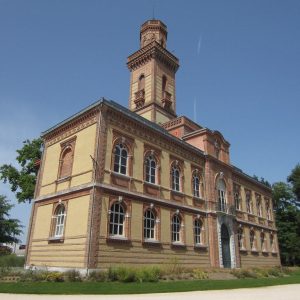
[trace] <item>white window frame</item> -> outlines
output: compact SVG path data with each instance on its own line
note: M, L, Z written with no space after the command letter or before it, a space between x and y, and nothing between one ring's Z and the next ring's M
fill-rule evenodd
M180 174L180 169L176 166L172 166L172 173L171 171L172 179L172 190L175 191L179 192L181 191Z
M227 202L226 197L226 185L224 180L223 179L219 179L217 184L218 194L218 200L219 208L220 210L225 212L226 210L226 206Z
M144 213L144 239L145 241L150 240L156 240L156 218L155 214L152 209L147 209Z
M122 204L118 202L116 202L111 205L111 208L109 212L109 235L112 237L124 237L125 235L125 222L126 212Z
M200 184L200 177L196 174L194 174L193 177L193 196L199 198L201 197Z
M63 205L59 205L56 209L54 217L55 221L54 232L54 237L57 238L62 237L64 233L65 219L66 215L65 210L65 206Z
M156 160L153 155L150 155L146 157L145 174L145 181L149 183L155 184L157 183L156 176L156 172L157 164Z
M171 240L172 238L172 243L180 243L182 242L181 231L181 222L182 222L180 217L176 214L172 217L171 230L171 236L172 234Z
M200 219L195 219L194 222L194 241L195 245L199 245L203 244L202 241L202 223Z
M114 164L113 168L114 172L125 175L127 175L128 163L128 149L121 143L119 144L117 144L114 149Z

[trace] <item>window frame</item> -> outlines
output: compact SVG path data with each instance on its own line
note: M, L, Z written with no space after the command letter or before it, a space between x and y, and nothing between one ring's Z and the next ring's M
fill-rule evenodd
M194 245L196 246L200 246L204 244L203 241L203 221L199 218L195 218L193 224L194 241Z
M157 185L158 183L158 176L157 171L158 167L157 160L154 154L147 154L145 158L145 168L144 181L148 183ZM155 164L154 169L153 166L150 164L153 163ZM152 171L154 171L154 174L152 174ZM149 166L148 164L149 161Z
M48 241L49 243L56 242L64 242L66 225L67 216L67 212L68 202L59 200L58 202L53 203L52 214ZM61 210L62 207L64 209L63 213L58 214L59 210ZM56 224L59 216L60 222L60 224ZM59 227L60 229L60 234L57 234L57 231Z

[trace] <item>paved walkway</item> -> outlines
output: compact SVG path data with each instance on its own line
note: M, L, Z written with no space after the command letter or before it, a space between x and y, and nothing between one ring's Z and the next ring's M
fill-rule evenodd
M291 285L285 285L269 287L245 289L226 290L214 291L201 291L195 292L173 293L150 294L130 295L26 295L4 294L0 294L0 300L34 300L38 299L49 300L117 300L139 300L143 299L150 300L148 299L163 300L183 300L184 298L190 300L243 300L300 300L300 284L293 284Z

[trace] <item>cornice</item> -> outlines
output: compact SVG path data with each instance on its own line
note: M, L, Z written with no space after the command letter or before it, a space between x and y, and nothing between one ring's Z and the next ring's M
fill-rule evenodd
M167 50L160 45L157 41L153 41L146 46L140 49L128 57L127 61L127 65L130 70L134 70L138 68L142 65L146 63L153 58L156 58L173 70L175 73L179 67L179 61L177 57L176 57Z

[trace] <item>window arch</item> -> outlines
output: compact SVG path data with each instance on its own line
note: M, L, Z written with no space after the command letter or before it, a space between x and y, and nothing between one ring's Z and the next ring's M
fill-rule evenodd
M182 242L181 226L182 222L180 216L178 214L174 214L171 221L171 239L173 243L180 242Z
M173 164L173 166L171 168L171 186L173 191L181 191L181 181L180 176L181 174L179 166L175 164Z
M255 244L255 234L254 230L250 230L250 248L251 250L255 250L256 249Z
M238 230L238 241L239 249L241 250L245 249L244 244L244 231L242 227L241 226Z
M157 166L157 161L153 154L151 154L147 156L145 160L145 181L149 183L156 184L157 184L157 176L156 172Z
M217 182L218 200L219 209L222 211L226 211L226 185L224 180L220 178Z
M195 245L198 245L203 244L202 237L202 221L200 219L196 218L194 221L194 241Z
M53 219L53 229L52 236L55 238L59 238L63 237L64 233L65 221L66 214L65 211L65 207L63 204L59 204L56 208L54 212Z
M152 209L148 208L144 213L144 240L156 240L156 215L154 211Z
M264 252L266 250L265 245L265 234L262 232L261 231L260 237L261 247L261 251Z
M125 225L125 209L122 204L118 202L114 202L111 206L111 208L109 212L110 215L109 220L109 235L112 236L125 236L124 223Z
M139 78L138 85L138 90L140 91L144 89L145 87L145 78L144 74L141 74Z
M126 146L122 143L119 143L115 146L114 151L114 172L119 173L125 175L127 175L128 169L127 163L128 165L128 150Z

